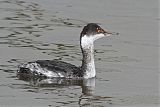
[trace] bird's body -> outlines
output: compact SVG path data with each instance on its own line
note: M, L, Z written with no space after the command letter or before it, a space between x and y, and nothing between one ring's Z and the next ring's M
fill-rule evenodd
M62 77L69 78L73 78L82 77L83 74L79 73L81 71L80 67L76 67L76 66L66 62L64 62L57 60L36 60L38 61L31 62L25 63L27 64L22 64L19 71L22 73L23 70L23 73L32 74L35 76L48 77L50 78L55 77L59 77L64 78Z
M49 78L59 77L62 78L91 78L96 76L96 73L94 59L94 42L95 40L106 36L110 36L111 34L111 33L104 31L101 27L94 23L89 23L88 25L84 27L80 35L80 45L82 52L83 57L82 60L82 65L79 67L76 66L68 63L57 60L38 60L34 62L29 62L25 64L20 65L18 72L19 75L26 73L38 76L41 76Z

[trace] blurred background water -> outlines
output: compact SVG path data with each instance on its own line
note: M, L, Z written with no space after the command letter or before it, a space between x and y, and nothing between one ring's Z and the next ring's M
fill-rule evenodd
M0 0L0 73L1 71L0 80L0 106L4 107L11 106L24 106L29 107L33 106L52 107L127 107L158 107L159 101L158 97L159 85L158 74L159 76L158 65L159 55L158 51L160 46L159 44L158 31L159 16L158 15L158 0L153 1L149 0L100 0L102 1L94 0L79 1L71 0L10 0ZM79 36L83 26L91 22L97 23L103 28L111 31L120 33L120 36L114 36L98 40L95 44L95 57L97 76L94 80L89 81L75 80L38 80L40 79L32 80L32 79L25 81L18 79L16 73L18 65L23 63L40 59L58 59L80 66L82 57L80 48L79 47ZM87 86L89 82L91 85Z

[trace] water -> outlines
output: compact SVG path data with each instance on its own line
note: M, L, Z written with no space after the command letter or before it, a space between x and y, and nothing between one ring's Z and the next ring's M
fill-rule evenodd
M158 0L120 0L122 1L114 0L111 1L107 0L91 0L85 1L63 0L59 1L51 0L0 0L0 73L1 71L0 80L0 106L3 107L11 106L20 107L24 106L29 107L33 106L52 107L131 107L158 107L159 102L158 97L159 86L158 83L158 50L160 46L158 43L158 25L159 21L158 12ZM39 59L59 59L79 66L81 63L81 54L79 46L79 35L84 25L90 22L94 22L99 23L102 28L112 31L120 33L120 35L106 38L98 40L95 44L95 58L97 74L97 77L89 80L76 80L50 79L44 80L27 78L22 80L18 78L16 74L17 66L22 63Z

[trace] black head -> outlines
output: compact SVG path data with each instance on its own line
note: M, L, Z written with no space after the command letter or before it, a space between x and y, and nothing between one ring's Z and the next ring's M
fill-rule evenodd
M95 23L90 23L86 25L83 29L81 33L81 36L86 35L88 36L102 33L104 34L108 33L100 27L100 26Z

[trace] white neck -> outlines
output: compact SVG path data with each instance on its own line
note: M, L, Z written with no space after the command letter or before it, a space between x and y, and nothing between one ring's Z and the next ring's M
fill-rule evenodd
M84 78L91 78L96 76L96 73L94 59L94 43L93 45L94 40L93 36L88 36L84 35L81 39L81 47L83 56L82 63L82 70L84 73Z

